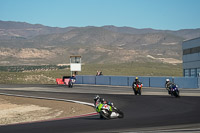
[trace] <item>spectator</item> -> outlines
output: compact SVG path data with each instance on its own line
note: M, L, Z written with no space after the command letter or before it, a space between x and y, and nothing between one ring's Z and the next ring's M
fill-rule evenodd
M99 76L100 74L101 73L97 70L96 76Z
M99 75L103 75L102 71L100 71Z
M100 76L103 75L102 71L97 71L97 72L96 76Z

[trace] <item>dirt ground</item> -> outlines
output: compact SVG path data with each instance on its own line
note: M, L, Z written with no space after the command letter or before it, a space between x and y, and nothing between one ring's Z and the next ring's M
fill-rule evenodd
M47 100L39 99L27 98L10 96L0 95L0 125L13 124L18 123L29 122L47 120L51 119L67 117L76 116L93 112L95 112L94 108L89 106L76 103L67 102L61 101Z

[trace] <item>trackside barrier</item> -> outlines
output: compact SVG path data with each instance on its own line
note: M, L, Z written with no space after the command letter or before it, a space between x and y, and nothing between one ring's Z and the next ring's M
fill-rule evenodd
M165 88L165 82L167 78L174 82L175 83L180 87L178 88L200 88L200 76L199 78L195 77L146 77L138 76L139 80L143 83L144 87L154 87ZM135 80L135 76L93 76L83 75L80 75L76 76L76 83L79 84L85 84L102 85L106 85L123 86L132 86L133 81Z
M170 79L171 82L172 80L172 78L168 77L149 77L150 81L148 82L150 82L150 86L148 87L154 87L165 88L165 85L166 79Z
M111 81L110 85L119 86L129 86L128 79L128 77L122 76L111 76L110 79L111 77Z
M96 84L96 76L85 76L82 78L82 82L85 84Z
M200 76L198 79L198 88L200 88Z
M194 78L184 77L178 77L180 78L175 77L174 80L175 83L181 88L191 88L192 85L192 88L200 88L200 86L198 86L198 78Z
M110 76L96 76L96 84L99 85L110 85L111 83L110 78L111 80Z

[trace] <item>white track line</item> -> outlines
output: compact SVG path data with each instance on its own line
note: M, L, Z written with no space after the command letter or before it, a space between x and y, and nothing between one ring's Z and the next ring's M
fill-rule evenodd
M89 103L80 101L73 100L63 99L54 98L44 97L30 96L22 95L13 94L5 93L0 93L0 95L14 96L21 97L30 98L41 99L52 100L61 101L70 102L82 104L94 107L94 104L93 103Z

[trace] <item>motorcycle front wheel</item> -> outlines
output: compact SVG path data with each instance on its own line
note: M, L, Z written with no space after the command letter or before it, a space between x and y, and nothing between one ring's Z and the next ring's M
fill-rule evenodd
M133 90L135 95L137 95L138 92L137 92L135 88Z
M124 113L118 109L116 108L114 108L115 112L117 112L119 114L118 118L123 118L124 117Z
M177 89L174 93L175 98L176 97L179 97L179 91Z
M110 119L110 115L108 111L106 110L102 111L100 111L100 116L101 116L106 119L108 119L106 120Z
M138 88L138 94L141 95L141 88Z
M123 112L120 111L118 112L119 114L118 118L124 118L124 116Z
M70 88L74 87L73 86L73 85L72 81L69 81L68 86Z

